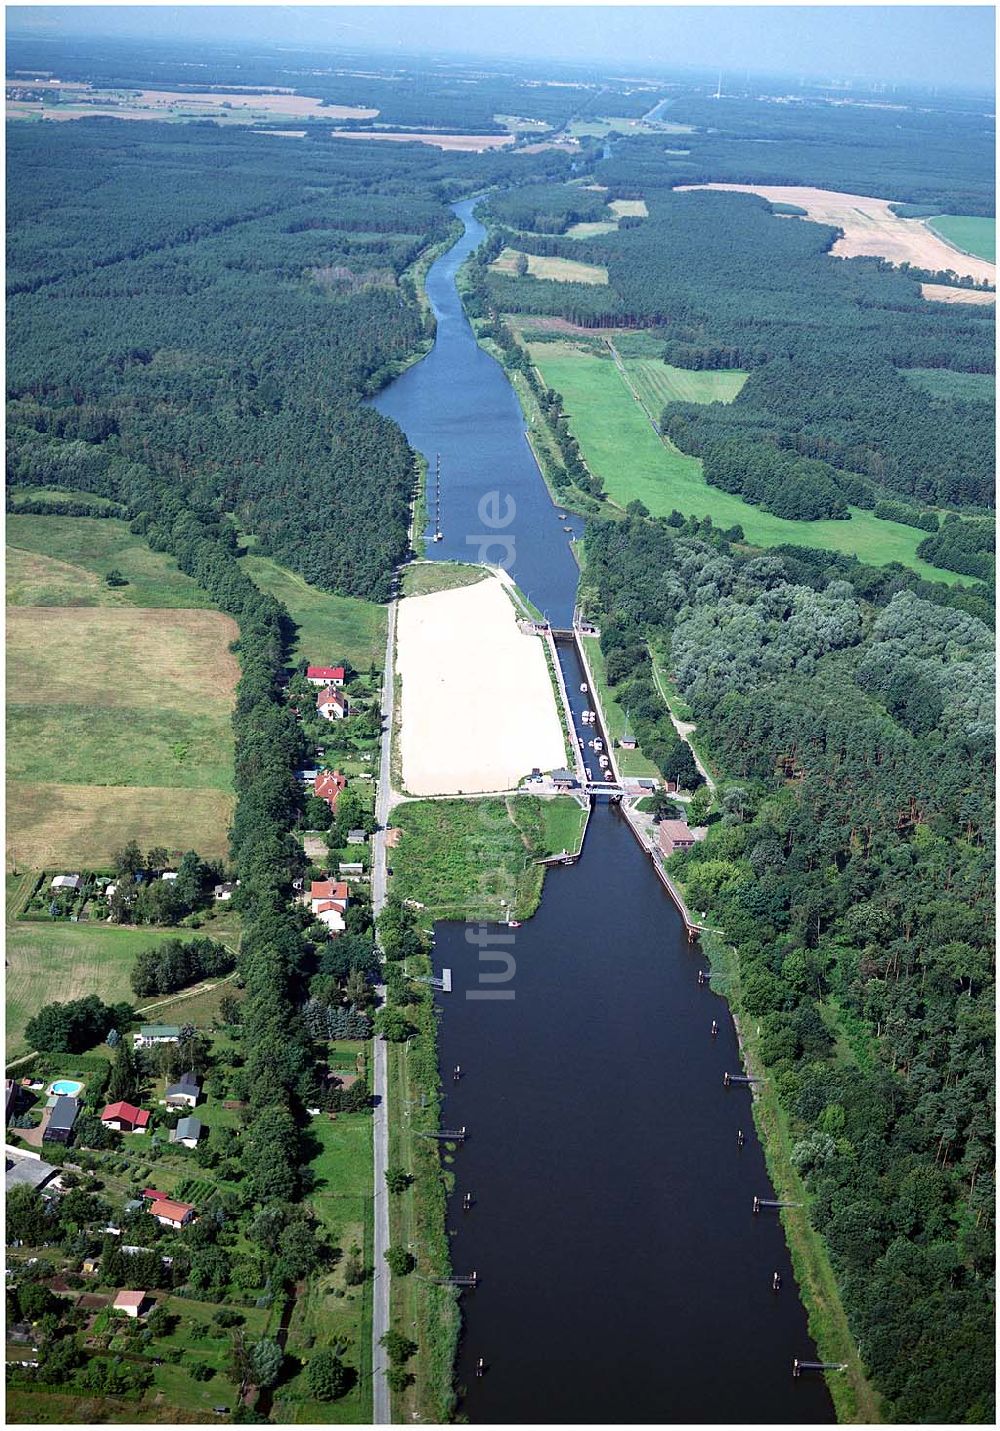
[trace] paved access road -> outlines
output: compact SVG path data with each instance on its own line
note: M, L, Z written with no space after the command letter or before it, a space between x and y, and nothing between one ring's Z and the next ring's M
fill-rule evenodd
M386 1375L389 1361L380 1339L389 1328L390 1274L385 1254L389 1246L389 1222L388 1193L385 1175L388 1163L388 1100L387 1047L382 1038L373 1040L374 1144L374 1256L372 1322L373 1354L373 1424L380 1425L391 1423L390 1395ZM385 835L392 803L391 764L394 694L394 665L396 604L394 600L388 605L387 637L382 696L382 735L375 810L378 828L373 838L372 865L372 899L374 914L378 914L385 904L387 883ZM384 986L377 991L384 999Z

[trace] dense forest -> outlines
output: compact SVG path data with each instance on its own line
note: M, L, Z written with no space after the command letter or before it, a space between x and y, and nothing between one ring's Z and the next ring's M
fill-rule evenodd
M446 156L422 149L360 151L329 144L296 145L258 135L202 127L93 121L83 124L14 126L10 134L8 391L14 474L22 481L52 482L66 460L87 462L87 444L104 443L114 453L149 464L159 475L192 477L200 497L233 512L259 546L321 587L384 600L391 569L404 556L414 475L412 454L399 429L363 402L430 336L406 271L426 244L446 238L452 220L447 201L464 186L505 176L513 163L524 174L565 171L565 156Z
M651 640L666 645L675 682L699 722L700 738L725 778L707 840L671 862L697 908L707 908L739 956L738 1012L760 1028L756 1046L789 1120L793 1162L806 1181L811 1218L829 1247L854 1336L895 1421L988 1421L993 1417L993 1093L993 639L986 624L957 606L935 604L879 574L860 572L857 586L824 553L745 553L712 534L691 535L635 513L622 523L594 522L588 530L584 599L600 619L608 653Z

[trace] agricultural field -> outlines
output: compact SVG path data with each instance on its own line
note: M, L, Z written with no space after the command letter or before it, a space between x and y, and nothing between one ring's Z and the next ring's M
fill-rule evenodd
M916 369L900 370L903 376L915 386L934 397L993 402L995 398L995 379L993 374L960 372L942 368L926 369Z
M996 218L987 217L956 215L939 215L927 220L927 226L936 234L959 251L995 263L996 253L995 233Z
M323 591L269 558L251 552L240 561L247 574L259 588L275 597L285 605L298 628L291 652L292 660L308 659L311 664L326 664L344 659L360 672L368 672L372 665L381 668L384 660L386 629L386 608L375 603Z
M239 668L230 646L238 634L233 620L207 607L207 597L165 554L153 553L116 520L12 515L8 522L7 700L8 860L33 869L55 864L101 866L130 838L178 852L195 847L205 858L224 855L233 806L231 709ZM103 578L113 568L121 572L128 585L110 589Z
M527 254L527 272L531 277L556 281L603 285L608 284L608 275L605 267L563 258ZM490 266L492 270L512 276L517 272L517 260L522 256L515 250L506 248Z
M623 358L628 377L651 416L658 422L663 408L667 403L676 401L692 403L731 402L737 397L747 379L748 373L738 370L688 370L669 365L658 359L644 358Z
M608 206L619 218L628 217L648 217L648 209L643 199L618 199L610 202Z
M616 232L618 228L618 221L601 221L579 222L569 227L566 231L565 237L577 239L586 239Z
M564 343L529 344L529 352L545 383L563 395L573 432L591 469L603 478L608 497L621 507L638 498L653 515L668 515L674 508L686 515L709 516L718 527L742 526L747 542L765 547L786 544L824 548L849 554L876 566L899 560L927 578L954 584L968 579L935 567L916 556L916 549L925 534L899 523L883 521L855 508L850 521L825 520L800 522L776 517L704 482L700 460L686 455L659 438L610 357L604 358Z
M7 605L31 607L63 606L92 607L211 608L210 597L166 554L152 551L143 539L130 533L126 523L113 519L23 515L7 514ZM30 491L31 500L80 499L82 494ZM121 573L128 585L110 588L104 578L113 568Z
M951 304L973 304L979 306L996 305L996 291L977 289L922 282L920 286L922 296L928 301Z

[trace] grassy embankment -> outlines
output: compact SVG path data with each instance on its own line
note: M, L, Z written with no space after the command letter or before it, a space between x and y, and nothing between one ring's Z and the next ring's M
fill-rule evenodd
M452 919L501 920L509 917L528 918L536 909L540 898L544 871L537 860L566 851L576 852L581 841L587 813L570 797L541 798L518 796L477 800L415 801L396 806L392 820L404 833L392 856L395 889L404 897L425 905L422 920Z
M927 227L960 252L992 262L996 260L996 219L991 217L956 215L939 215L926 220Z
M840 1423L872 1424L883 1421L881 1398L868 1379L851 1332L825 1242L809 1220L809 1194L791 1159L792 1136L772 1082L757 1085L751 1106L777 1199L801 1205L780 1210L797 1282L807 1311L809 1328L821 1360L846 1364L846 1371L826 1377ZM741 1017L741 994L738 955L717 936L707 932L701 940L713 968L724 976L723 991L737 1020L746 1069L751 1074L760 1075L764 1068L759 1056L753 1017ZM848 1041L841 1037L838 1044L846 1050Z
M11 515L8 526L8 862L37 869L55 864L101 866L130 838L179 852L193 847L206 857L225 855L233 804L231 708L239 666L229 648L237 633L233 621L210 607L205 593L164 554L154 553L119 520ZM104 577L117 568L128 585L108 588Z
M935 567L916 556L916 549L925 534L903 524L879 520L870 513L852 508L852 520L794 521L774 516L704 482L700 460L684 454L658 436L612 360L564 343L529 343L529 352L547 385L562 393L572 429L590 469L602 478L610 500L623 507L636 498L642 501L653 515L668 515L673 509L699 517L709 515L720 528L740 524L749 543L765 547L788 543L843 552L875 566L898 560L928 578L953 584L970 580Z
M404 568L402 575L402 593L404 597L420 596L477 584L489 575L485 568L466 563L425 561L413 563Z

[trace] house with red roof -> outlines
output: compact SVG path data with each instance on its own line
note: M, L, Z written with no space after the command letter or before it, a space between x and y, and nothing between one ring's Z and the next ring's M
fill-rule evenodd
M314 794L327 802L331 811L335 812L340 793L347 787L347 777L340 772L336 771L322 771L317 774L314 784Z
M120 1101L106 1106L101 1115L101 1122L106 1127L122 1133L144 1132L150 1120L150 1113L126 1102Z
M343 686L345 678L345 668L341 666L334 667L316 666L308 666L306 674L306 678L310 683L320 687L331 686L338 688Z
M304 902L308 903L314 917L326 926L331 933L340 933L346 929L346 912L349 902L349 886L345 881L328 880L312 881L308 895L304 896Z
M349 703L347 697L333 685L328 685L317 694L316 705L319 714L325 719L329 721L346 718L349 713Z
M161 1198L151 1204L148 1210L163 1226L168 1226L178 1231L195 1218L196 1212L194 1206L168 1198Z
M114 1310L131 1318L136 1319L142 1315L142 1309L147 1299L147 1294L140 1290L121 1290L116 1295L112 1305Z

